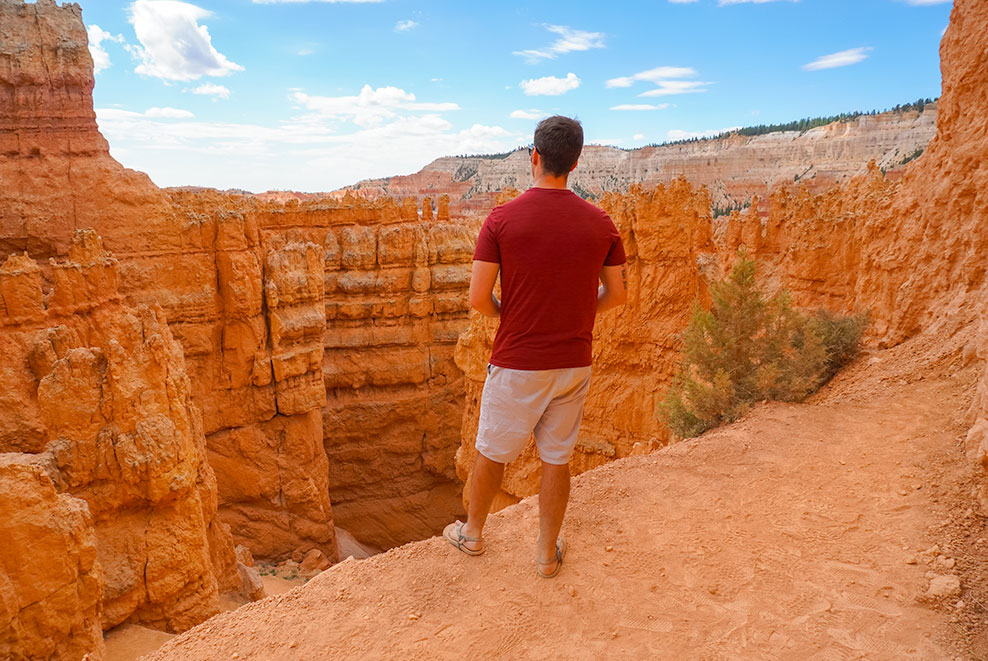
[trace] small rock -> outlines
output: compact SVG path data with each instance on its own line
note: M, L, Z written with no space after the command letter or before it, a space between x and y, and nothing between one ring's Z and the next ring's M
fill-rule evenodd
M954 605L955 608L959 610L964 608L967 604L962 600L958 600Z
M917 557L914 555L907 558L906 557L905 563L910 565L914 565L918 563Z
M328 568L331 564L323 552L317 549L312 549L306 553L300 564L301 569L308 571L322 571Z
M417 613L413 612L408 615L409 620L418 620L421 616Z
M932 578L927 593L928 596L938 598L950 597L959 595L961 591L961 586L959 578L955 575L937 575Z
M568 591L571 597L575 597L577 593L576 588L573 586L568 586Z
M237 545L235 548L236 559L247 567L255 567L255 562L251 552L248 548L242 545Z
M977 357L977 347L973 342L963 347L961 359L962 367L965 367L973 363Z
M609 552L613 551L613 546L609 545L605 547L605 551Z
M905 496L907 495L907 491L905 490L901 490L900 488L899 493L900 496Z

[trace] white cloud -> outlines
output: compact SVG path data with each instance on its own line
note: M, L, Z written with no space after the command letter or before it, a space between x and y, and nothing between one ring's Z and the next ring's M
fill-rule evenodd
M111 61L108 53L103 46L101 42L108 41L124 44L126 39L121 35L114 35L104 30L97 25L94 24L87 27L87 32L90 52L94 63L94 73L99 73L111 66Z
M340 133L334 119L314 112L271 125L155 119L143 113L101 108L96 111L100 129L110 142L112 154L128 166L148 172L156 183L163 186L194 185L247 189L257 192L274 189L327 191L368 178L415 172L435 158L451 154L504 152L521 143L529 136L496 126L476 124L458 130L438 114L405 115L373 127Z
M687 80L681 79L694 77L698 74L695 69L688 67L662 66L642 71L629 76L618 77L607 80L605 84L607 88L625 88L633 86L637 82L642 81L654 84L656 88L639 94L640 97L651 97L706 92L711 82Z
M525 58L528 63L536 63L544 59L555 59L558 55L576 51L585 51L597 48L604 48L604 33L572 29L568 26L552 25L545 25L546 29L560 37L548 46L541 49L529 49L512 52L514 54Z
M303 57L315 54L317 52L315 48L308 46L299 48L296 52L296 54Z
M401 20L396 23L394 28L396 32L401 32L410 30L419 25L416 21L410 20Z
M227 87L211 83L205 83L193 89L188 90L197 95L211 96L217 99L229 99L231 92Z
M953 0L906 0L907 4L915 6L924 6L942 4L953 2Z
M815 60L803 66L803 70L814 71L847 66L860 62L868 57L867 52L872 49L869 47L859 47L819 57Z
M96 110L98 117L112 119L144 118L163 119L190 119L195 117L194 113L186 110L167 107L152 107L142 113L115 108L101 109Z
M219 77L243 70L243 67L231 61L213 47L207 26L199 25L199 20L212 16L211 12L194 5L176 0L135 0L130 9L131 15L130 19L141 45L129 47L131 51L141 62L134 70L140 74L159 78L168 81L192 81L205 75Z
M606 84L607 87L631 87L637 80L645 80L652 83L658 83L668 78L691 78L696 75L696 70L689 67L654 67L656 68L642 71L630 76L622 76L608 80Z
M670 104L665 103L657 105L647 104L622 104L613 106L609 109L619 111L646 111L667 109L670 105Z
M695 76L697 72L694 69L686 67L676 67L662 66L640 72L629 76L625 76L609 79L606 83L606 87L611 88L622 88L632 86L635 81L645 81L657 83L670 78L686 78Z
M167 107L153 107L144 112L144 116L151 118L191 119L196 116L191 112L186 110Z
M677 4L683 4L694 3L698 1L699 0L669 0L670 3Z
M565 78L560 78L552 76L548 76L540 78L521 81L519 85L523 90L525 94L530 96L543 95L555 96L580 87L581 81L574 73L570 72Z
M639 133L638 133L633 136L633 140L637 141L641 141L645 139L646 135ZM687 0L670 0L673 1L683 2ZM691 1L695 1L693 0L688 0Z
M703 131L668 130L667 134L667 138L673 141L708 138L715 137L736 130L741 127L732 127L721 129L714 129Z
M292 91L292 98L304 108L322 117L352 122L359 126L367 128L380 125L389 120L394 120L399 117L399 111L426 112L443 112L459 110L459 105L455 103L429 103L417 102L414 94L393 86L388 86L375 89L365 84L358 95L333 97L313 96L299 90Z
M511 112L509 116L510 118L517 119L534 120L541 119L549 115L547 113L537 109L530 109L526 110L522 109L518 109Z
M643 92L637 96L644 97L653 97L684 94L691 93L700 93L708 91L708 86L713 83L698 81L659 81L657 88Z

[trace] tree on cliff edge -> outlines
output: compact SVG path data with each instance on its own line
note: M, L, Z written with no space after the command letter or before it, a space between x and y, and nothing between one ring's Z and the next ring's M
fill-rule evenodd
M738 254L738 260L727 279L711 284L712 305L708 311L695 303L690 321L682 336L682 359L671 386L659 408L660 415L676 436L683 438L693 437L721 424L736 420L755 402L764 400L801 401L833 377L839 369L858 356L861 338L868 321L867 314L840 317L822 309L806 315L792 308L789 294L785 289L767 298L757 288L755 263L742 247Z

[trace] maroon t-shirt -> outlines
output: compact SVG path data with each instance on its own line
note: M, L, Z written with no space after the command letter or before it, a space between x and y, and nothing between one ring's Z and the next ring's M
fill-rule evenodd
M499 367L524 370L541 370L589 366L591 362L591 340L596 311L599 276L602 267L625 264L626 258L620 235L607 214L567 189L532 188L515 199L494 209L482 225L473 260L500 263L501 293L501 316L490 362Z

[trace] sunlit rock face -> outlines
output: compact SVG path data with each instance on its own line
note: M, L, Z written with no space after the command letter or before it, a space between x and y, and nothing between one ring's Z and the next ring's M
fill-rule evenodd
M785 131L750 137L734 135L708 140L628 150L602 146L586 146L569 183L578 193L598 197L607 192L624 192L637 183L649 188L684 176L695 185L704 185L709 190L712 204L722 210L751 200L755 195L763 199L780 186L797 182L816 193L863 173L872 159L893 178L898 177L903 164L925 148L936 132L937 104L927 104L924 109L868 115L803 131ZM486 213L501 190L527 187L530 181L530 163L526 149L507 154L482 157L445 157L437 159L415 174L364 181L344 189L363 196L450 196L454 215Z

